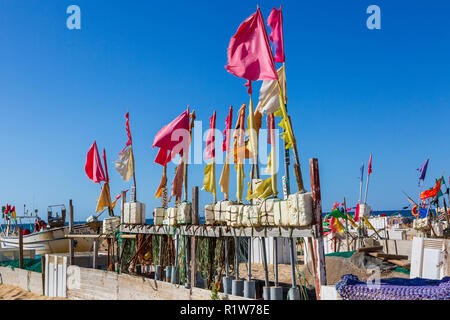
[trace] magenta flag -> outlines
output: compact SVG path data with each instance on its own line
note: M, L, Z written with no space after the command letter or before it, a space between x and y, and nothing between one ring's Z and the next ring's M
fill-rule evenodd
M225 67L227 71L238 77L246 79L250 81L265 80L277 80L278 78L272 53L270 49L269 42L264 23L259 7L256 12L241 23L235 35L231 38L228 49L228 65Z
M282 15L281 7L280 5L280 9L273 8L267 20L267 24L271 27L272 31L269 36L269 38L273 45L275 49L275 54L274 61L281 63L285 62L283 34Z
M354 221L357 222L359 221L360 204L359 202L358 202L356 206L355 213Z
M87 154L85 167L85 171L87 175L94 183L98 183L102 181L106 181L105 173L104 172L99 154L96 143L96 141L94 141Z
M371 154L369 159L368 168L368 174L369 176L372 172L372 154Z
M223 132L223 136L222 151L228 151L230 144L231 134L232 122L232 118L233 108L234 107L230 106L229 111L229 113L225 121L225 129Z
M176 147L180 147L181 150L177 150L177 154L188 146L189 142L189 107L186 111L181 114L171 122L160 130L155 137L153 143L152 148L157 147L167 150L172 150Z
M215 157L215 138L216 118L216 112L215 110L213 115L210 119L210 129L209 129L206 141L205 152L205 159L210 159Z

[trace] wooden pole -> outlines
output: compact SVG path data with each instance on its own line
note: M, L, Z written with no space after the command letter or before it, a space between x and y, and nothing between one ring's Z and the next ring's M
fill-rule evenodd
M327 284L325 264L325 258L323 238L322 210L321 197L320 181L319 174L318 159L314 158L310 160L310 180L313 202L314 226L316 234L315 243L315 253L314 258L316 261L315 275L315 279L316 295L318 300L322 299L321 298L321 286Z
M22 227L18 227L17 230L18 230L19 242L19 268L22 269L23 269L23 232Z
M193 236L191 239L191 246L190 265L191 271L191 288L195 287L196 285L197 274L196 257L197 237ZM192 225L199 225L199 191L198 186L194 186L192 190Z
M42 284L42 295L45 295L45 255L41 255L41 268Z
M72 199L70 199L69 202L69 234L72 234L73 232L74 220L74 212L73 208ZM70 239L69 240L69 264L72 265L74 264L74 239L72 238Z
M297 183L299 192L303 192L305 191L303 181L300 163L297 147L297 142L294 135L293 136L294 140L293 145L293 151L295 163L294 164L294 172L296 176ZM289 122L292 129L292 122L290 116L288 116Z
M350 251L349 246L350 248L349 242L348 231L349 233L348 228L348 219L345 219L345 226L346 230L345 233L346 239L347 251ZM347 212L346 199L344 196L344 211L347 218Z
M368 203L367 202L368 187L370 178L370 174L368 174L366 185L365 194L364 200L364 204Z

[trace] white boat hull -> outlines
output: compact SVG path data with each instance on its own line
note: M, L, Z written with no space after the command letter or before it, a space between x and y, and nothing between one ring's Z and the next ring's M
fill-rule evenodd
M65 235L67 228L57 228L55 229L47 230L23 236L23 248L26 249L35 250L35 255L39 255L55 253L65 253L69 251L70 239L66 238ZM79 238L74 240L75 248L75 252L82 252L91 251L93 246L93 239ZM0 236L0 248L19 248L19 240L18 236Z

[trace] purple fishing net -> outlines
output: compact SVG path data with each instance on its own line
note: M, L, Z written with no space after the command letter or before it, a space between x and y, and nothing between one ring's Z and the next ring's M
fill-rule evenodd
M336 285L336 290L344 300L450 300L450 277L445 277L440 280L434 280L418 278L410 279L398 278L380 279L378 284L361 281L354 275L348 274L343 276L341 280Z

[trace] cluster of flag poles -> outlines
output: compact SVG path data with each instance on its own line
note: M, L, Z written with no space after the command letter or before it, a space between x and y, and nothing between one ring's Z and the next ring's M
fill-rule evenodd
M330 233L345 232L347 237L348 231L348 222L355 228L360 229L367 227L378 234L376 230L364 214L360 216L360 205L362 202L362 195L364 175L364 163L362 163L360 170L360 186L359 199L355 208L355 212L354 216L350 215L351 208L346 207L345 198L343 203L335 202L329 213L325 215L323 222L324 228L324 236ZM439 197L443 198L443 203L444 213L436 217L440 220L444 219L449 220L449 212L447 206L447 201L443 195L447 194L450 202L450 188L447 187L445 194L442 190L442 186L446 184L443 174L439 179L436 179L434 187L426 190L422 191L430 158L428 158L417 170L420 174L418 183L420 200L417 202L415 201L403 191L404 194L410 203L410 205L403 208L406 209L413 205L412 214L417 218L424 218L429 216L431 205L434 204L439 208ZM372 170L372 155L370 155L368 166L366 186L363 203L367 205L367 196L370 177ZM345 222L345 228L342 222ZM359 225L355 224L359 221Z
M2 206L2 218L8 221L9 220L16 220L16 213L15 206L12 206L8 204L4 205L6 206Z
M284 130L282 137L285 142L286 149L293 149L296 156L296 169L300 170L297 151L291 123L285 105L286 98L285 67L281 9L273 9L268 19L268 25L273 29L270 38L267 34L259 6L256 12L241 23L235 35L231 38L228 49L228 63L225 67L227 71L236 76L247 80L246 84L250 100L247 120L248 130L245 129L246 107L245 102L239 109L233 136L231 136L233 115L233 107L231 106L225 122L225 128L223 135L222 149L225 153L225 162L219 181L220 189L224 194L224 199L229 199L230 150L231 140L234 139L233 152L233 161L235 165L237 190L236 197L238 202L242 203L244 196L244 159L251 159L252 167L250 178L259 178L258 153L258 134L261 127L261 119L264 112L268 115L268 121L272 126L269 130L270 134L271 148L269 163L271 177L263 181L255 191L250 184L246 199L250 200L259 197L277 196L276 149L274 133L274 117L281 117L280 127ZM163 172L160 184L155 194L156 199L162 196L162 190L167 186L167 164L179 153L181 160L177 167L172 186L171 198L175 196L175 203L179 202L181 198L181 186L184 182L186 189L187 183L187 156L192 136L193 118L188 109L160 130L154 138L153 147L160 148L154 162L163 166ZM210 128L206 142L205 159L211 159L205 169L203 189L212 194L215 202L217 201L215 147L216 111L210 119ZM252 81L263 81L260 93L258 105L254 108L252 96ZM190 138L182 137L178 140L172 140L172 136L179 128L189 132ZM270 48L269 37L275 49L275 59ZM275 67L275 62L284 63L277 71ZM301 173L296 172L297 180L301 178ZM302 182L299 191L304 191ZM248 139L244 139L247 133Z
M102 156L103 160L103 166L100 157L96 141L94 141L89 150L86 157L85 170L87 177L95 183L99 183L100 186L103 181L103 186L101 186L101 192L97 202L96 213L102 212L106 207L110 216L114 216L113 208L114 209L118 199L122 196L120 192L112 202L109 183L110 181L108 171L106 156L106 151L104 148ZM126 130L128 138L126 145L119 154L118 159L114 164L117 171L124 181L128 181L133 177L134 187L134 196L136 199L136 184L134 160L132 145L132 141L129 122L129 113L127 112L125 116L126 120Z

